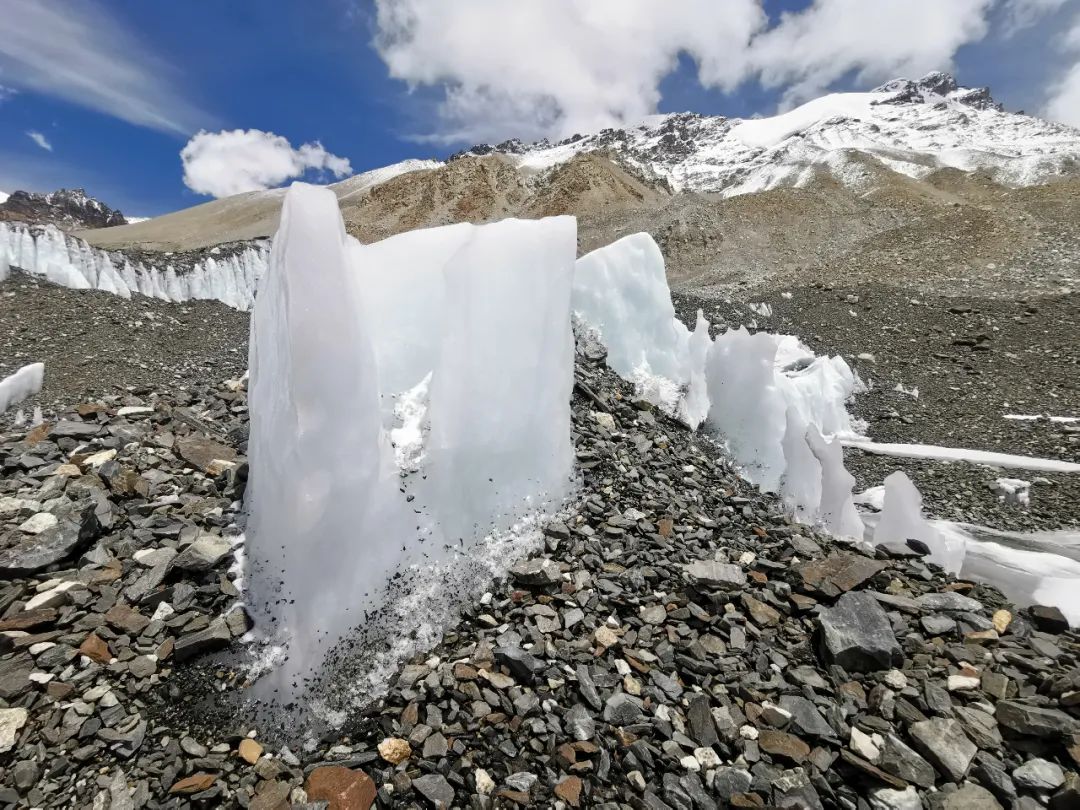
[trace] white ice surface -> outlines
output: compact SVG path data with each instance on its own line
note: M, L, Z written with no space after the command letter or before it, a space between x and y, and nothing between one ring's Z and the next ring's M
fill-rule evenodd
M1080 472L1080 464L1056 459L1048 459L964 448L955 448L932 445L918 444L880 443L858 438L845 438L843 442L845 446L855 447L873 454L912 458L921 458L948 461L960 461L999 467L1024 469L1047 472L1064 472L1069 473Z
M896 471L885 478L881 513L874 529L873 540L875 544L889 544L905 546L907 540L912 539L924 543L930 551L929 559L952 573L959 573L964 559L966 542L955 536L944 536L922 515L922 496L908 476L903 471Z
M44 363L35 363L24 366L9 376L0 380L0 413L39 392L43 384L44 370Z
M271 683L289 693L304 691L298 679L318 668L328 648L363 623L370 611L413 600L431 570L451 556L484 558L486 538L511 532L531 515L560 505L574 483L569 404L574 379L570 300L576 244L576 222L567 217L432 229L365 246L346 236L335 196L328 190L297 183L285 196L282 221L252 319L250 513L247 556L248 605L264 614L261 626L275 628L273 643L287 642L290 656L271 675ZM452 608L456 592L424 592L421 609L389 633L409 638L420 621L438 626Z
M1036 415L1014 414L1007 414L1003 417L1008 420L1019 421L1036 421L1045 419L1053 423L1067 424L1071 423L1080 422L1080 417L1070 416L1048 416Z

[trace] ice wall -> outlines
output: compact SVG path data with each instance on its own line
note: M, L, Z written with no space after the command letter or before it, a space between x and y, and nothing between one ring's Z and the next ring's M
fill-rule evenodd
M0 415L9 408L40 391L43 383L44 363L35 363L24 366L14 373L0 380Z
M247 590L263 631L288 643L289 657L274 674L274 685L292 694L304 690L303 678L318 668L330 647L387 601L415 597L407 591L415 577L394 575L428 568L449 554L468 554L489 535L525 515L560 504L570 490L573 474L569 403L574 379L570 301L577 223L569 217L431 229L364 246L346 236L333 192L296 183L285 196L282 220L252 317L250 477ZM427 606L453 600L454 594L431 595ZM392 448L391 435L408 447Z
M101 290L127 298L135 293L175 302L197 299L217 300L237 309L251 309L258 280L266 270L267 249L257 244L233 255L210 255L186 268L170 262L165 254L157 265L130 260L119 253L110 253L93 247L83 240L65 234L54 226L33 227L18 223L0 223L0 279L4 278L9 267L16 267L55 284L72 288Z

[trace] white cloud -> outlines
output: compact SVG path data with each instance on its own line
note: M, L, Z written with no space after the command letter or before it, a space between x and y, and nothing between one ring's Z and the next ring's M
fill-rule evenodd
M30 130L24 133L41 148L47 151L53 151L53 148L51 144L43 134L37 131Z
M1041 18L1062 8L1068 0L1007 0L1003 9L1004 14L1003 33L1007 37L1032 26Z
M1061 45L1063 50L1073 55L1073 62L1062 77L1051 86L1043 114L1049 119L1080 128L1080 16L1076 16L1070 29L1062 38Z
M331 154L318 142L304 144L294 149L287 139L276 134L254 129L213 132L200 131L189 141L180 153L184 168L184 183L197 193L220 197L277 186L289 179L299 177L309 170L328 172L338 178L352 173L348 159Z
M3 34L0 38L0 73L5 84L15 88L55 96L141 126L187 134L200 123L208 123L207 116L183 99L175 88L171 69L156 57L105 8L89 0L0 0L0 17L3 21Z
M702 84L730 92L743 81L758 78L768 87L782 87L787 103L813 95L853 72L864 83L950 68L956 49L986 35L988 14L995 0L815 0L802 12L787 14L771 25L756 0L517 0L377 0L375 45L393 76L411 85L441 88L439 139L447 141L497 140L506 137L562 136L636 121L657 109L662 79L675 69L680 54L693 58Z

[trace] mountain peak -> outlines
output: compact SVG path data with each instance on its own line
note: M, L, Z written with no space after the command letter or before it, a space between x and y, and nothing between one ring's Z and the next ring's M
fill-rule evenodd
M994 100L988 87L970 88L960 86L951 74L933 70L917 81L905 78L896 78L879 86L871 92L895 94L886 103L933 103L943 101L950 101L982 110L991 109L1003 112L1003 106Z
M90 195L83 188L62 189L46 194L18 190L11 193L6 200L0 201L0 220L20 221L32 224L53 224L63 228L83 229L108 227L127 224L127 220L119 210L113 209Z

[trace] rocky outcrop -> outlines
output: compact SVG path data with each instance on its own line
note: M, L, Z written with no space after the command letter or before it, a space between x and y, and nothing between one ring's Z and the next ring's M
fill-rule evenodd
M47 194L15 190L0 206L0 221L15 221L40 225L51 224L67 230L100 228L124 225L128 223L121 212L87 195L83 188L63 189Z

